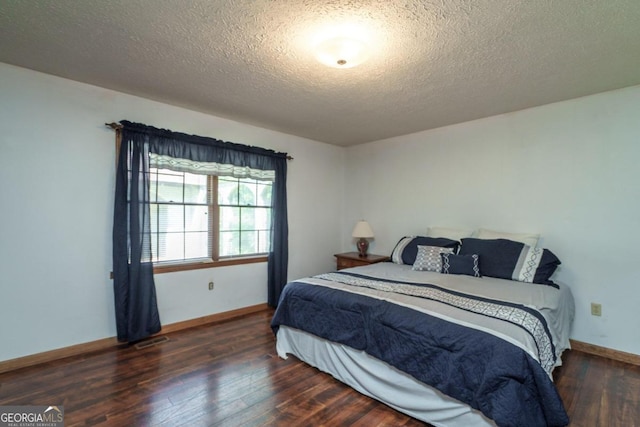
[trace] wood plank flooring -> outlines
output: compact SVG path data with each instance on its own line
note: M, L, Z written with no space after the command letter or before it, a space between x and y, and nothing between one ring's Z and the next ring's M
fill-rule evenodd
M355 391L292 357L284 361L275 354L275 341L268 324L273 312L269 310L240 318L169 334L170 341L157 346L139 350L129 347L107 350L0 374L0 405L65 405L65 426L361 426L421 426L425 425ZM565 353L564 366L555 372L557 385L574 426L640 427L640 367L573 351Z

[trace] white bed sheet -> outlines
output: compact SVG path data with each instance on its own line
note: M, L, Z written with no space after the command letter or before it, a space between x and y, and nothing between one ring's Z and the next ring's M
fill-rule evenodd
M436 426L451 427L495 427L495 423L478 411L459 401L450 397L381 361L353 348L326 340L306 332L280 325L277 335L277 351L279 356L284 359L291 354L353 388L363 394L378 400L403 413Z

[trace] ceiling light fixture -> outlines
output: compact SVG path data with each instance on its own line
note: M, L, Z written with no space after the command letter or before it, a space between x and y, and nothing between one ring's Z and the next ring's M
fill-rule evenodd
M363 42L356 39L343 37L329 39L322 42L316 47L316 57L322 63L328 66L336 68L352 68L364 62L368 57L368 52L367 45Z

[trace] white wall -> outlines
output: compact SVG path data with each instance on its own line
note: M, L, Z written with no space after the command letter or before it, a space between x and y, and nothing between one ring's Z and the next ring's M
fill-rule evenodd
M640 234L640 139L640 86L345 149L34 72L0 63L0 343L0 361L98 339L115 336L111 272L111 229L114 173L114 134L103 122L127 119L165 128L289 152L296 159L289 163L288 185L290 242L289 280L335 268L334 252L355 249L349 233L358 218L368 219L377 235L370 252L388 254L401 235L423 233L428 226L461 226L542 233L542 245L554 251L563 262L556 278L572 286L578 309L572 338L640 355L640 269L635 268L635 240ZM266 264L254 264L156 275L161 321L167 324L266 302ZM602 303L603 317L590 317L589 302ZM217 284L213 293L206 289L210 279Z
M638 86L508 114L348 148L345 198L348 202L343 224L343 249L353 248L348 234L358 218L367 218L377 235L370 251L387 255L402 235L423 234L428 226L482 227L511 232L536 232L542 235L541 245L550 249L563 261L555 279L571 285L576 303L576 317L572 334L573 339L640 355L640 270L637 259L640 234L640 90ZM590 302L602 303L602 317L590 316Z
M295 158L289 165L288 176L290 279L326 271L336 265L332 255L339 248L345 149L160 103L7 65L0 64L0 343L0 361L99 339L115 336L112 283L109 279L111 268L111 237L115 163L114 134L103 123L125 119L164 128L288 152ZM266 263L156 275L161 322L167 324L266 302ZM207 291L207 282L215 280L215 291Z

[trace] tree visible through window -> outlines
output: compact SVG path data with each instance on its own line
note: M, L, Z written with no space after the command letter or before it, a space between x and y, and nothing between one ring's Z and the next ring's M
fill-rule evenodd
M207 175L200 175L164 169L151 168L150 204L150 223L153 262L181 262L202 259L216 260L233 257L266 254L269 250L269 239L271 219L271 182L244 178L222 177Z
M271 218L271 184L249 179L241 179L218 177L218 203L220 207L220 257L268 252L269 237Z

